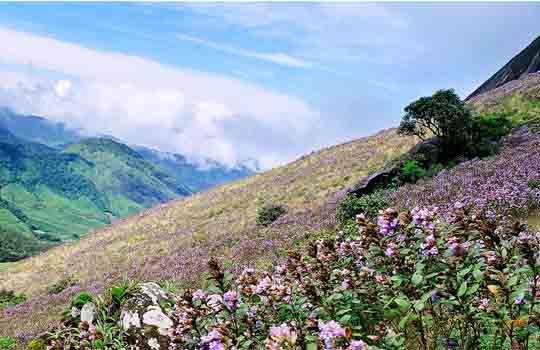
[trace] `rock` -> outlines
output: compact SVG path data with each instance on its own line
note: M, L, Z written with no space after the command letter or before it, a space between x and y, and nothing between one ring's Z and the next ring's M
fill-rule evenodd
M389 165L380 170L347 189L346 188L346 193L351 193L360 196L372 193L377 188L385 187L390 184L395 177L399 175L402 166L407 160L420 159L424 166L429 168L432 165L441 161L441 154L438 139L434 137L418 144L400 158L394 161Z
M90 324L93 322L96 312L96 307L94 303L90 302L85 304L82 308L80 312L80 318L81 322L86 322Z
M167 309L167 305L171 305L174 298L155 283L141 283L134 293L124 301L121 311L120 319L121 325L128 336L127 339L130 345L135 345L137 349L146 350L151 350L168 349L170 342L168 335L169 331L174 324L170 316L170 310Z

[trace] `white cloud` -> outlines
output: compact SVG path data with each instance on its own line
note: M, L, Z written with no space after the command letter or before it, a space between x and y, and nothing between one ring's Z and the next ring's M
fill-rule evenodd
M310 148L313 126L317 124L319 113L301 99L272 91L231 78L163 65L144 58L118 53L99 51L41 36L16 31L0 27L0 38L3 48L0 58L0 104L9 106L23 112L44 115L91 131L112 134L129 142L151 146L167 151L183 153L194 159L209 157L231 164L244 159L262 159L262 167L269 167L292 159ZM284 148L271 146L282 141L264 137L260 130L269 130L290 140L291 146ZM237 122L254 126L242 135L233 132ZM14 72L13 66L24 67ZM29 63L31 68L24 69Z
M301 68L313 68L315 65L300 58L297 58L281 52L265 53L243 49L220 44L207 40L184 34L181 33L176 36L181 40L192 42L208 47L227 53L247 57L253 58L285 66Z

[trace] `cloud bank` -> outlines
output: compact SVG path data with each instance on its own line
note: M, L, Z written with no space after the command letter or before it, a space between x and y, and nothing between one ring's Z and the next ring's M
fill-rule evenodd
M0 41L4 44L0 59L0 103L21 112L42 115L93 132L113 135L131 143L140 144L171 152L181 153L195 160L210 158L232 165L247 159L258 159L263 169L291 160L313 146L313 133L320 117L318 111L299 98L275 92L232 78L168 66L144 58L119 53L98 51L47 37L17 31L0 27ZM286 61L290 64L300 62Z

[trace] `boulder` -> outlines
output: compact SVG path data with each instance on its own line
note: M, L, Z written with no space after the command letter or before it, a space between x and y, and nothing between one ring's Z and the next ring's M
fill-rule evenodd
M82 308L80 312L80 318L81 322L86 322L91 325L95 318L96 310L97 312L96 305L91 302L87 302Z
M137 349L144 350L151 350L168 349L170 344L169 331L174 324L170 314L169 306L174 302L173 297L155 283L142 283L137 288L135 292L125 300L121 309L120 322L123 329L126 333L129 344L134 345Z
M352 186L346 189L346 193L350 193L355 195L360 196L372 193L378 188L385 187L390 184L395 177L399 175L401 168L406 161L415 159L420 161L427 169L432 165L441 161L441 154L438 139L434 137L418 144L401 157L382 169L364 179Z

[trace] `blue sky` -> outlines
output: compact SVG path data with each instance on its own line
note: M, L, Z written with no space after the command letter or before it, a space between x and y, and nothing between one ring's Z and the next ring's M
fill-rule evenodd
M397 125L403 108L411 100L440 88L454 88L464 97L540 34L540 3L244 3L194 4L92 3L0 3L0 40L3 52L0 56L0 102L21 112L39 114L96 133L112 134L129 142L184 154L197 161L210 157L231 165L254 158L265 168L285 163L313 150L373 133L380 129Z

